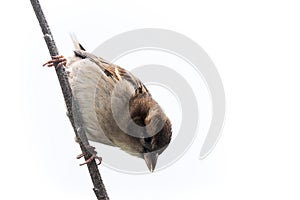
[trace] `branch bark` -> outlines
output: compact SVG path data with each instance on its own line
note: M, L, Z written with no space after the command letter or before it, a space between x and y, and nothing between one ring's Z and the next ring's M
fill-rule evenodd
M85 160L88 160L92 155L92 153L88 151L89 150L85 147L89 147L89 142L85 133L83 125L81 116L79 112L79 108L76 102L72 97L72 92L64 67L58 67L59 64L55 64L55 68L56 72L62 91L66 105L67 109L67 114L74 130L75 134L79 141L78 141L81 149L84 156ZM35 13L38 20L44 36L44 38L51 56L55 56L59 55L59 53L55 43L51 32L39 2L38 0L30 0ZM95 160L87 164L88 169L94 186L93 190L98 200L109 200L107 193Z

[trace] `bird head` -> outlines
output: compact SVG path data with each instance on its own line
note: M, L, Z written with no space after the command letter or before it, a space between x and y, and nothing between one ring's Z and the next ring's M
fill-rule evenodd
M136 138L136 149L140 157L144 159L149 170L152 172L154 171L157 161L159 155L166 149L169 144L171 140L172 132L171 123L157 102L153 99L149 93L144 93L139 95L135 95L130 101L130 112L133 123L135 123L134 126L129 125L127 130L131 133L135 131L141 131L141 129L135 130L136 125L144 127L142 133L135 133L138 134L141 136Z

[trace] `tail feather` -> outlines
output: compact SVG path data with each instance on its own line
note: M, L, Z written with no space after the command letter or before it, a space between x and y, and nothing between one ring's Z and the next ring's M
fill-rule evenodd
M86 51L84 47L80 44L75 34L74 33L70 33L70 36L73 42L75 49L76 50L81 50Z

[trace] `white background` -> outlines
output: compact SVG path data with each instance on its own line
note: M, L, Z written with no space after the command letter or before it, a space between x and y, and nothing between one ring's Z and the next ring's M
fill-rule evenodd
M201 137L194 144L183 158L165 170L150 175L130 175L120 173L100 165L102 175L111 199L276 199L299 199L300 171L299 153L300 149L299 124L300 116L299 69L300 37L299 21L300 17L298 1L269 1L265 0L241 1L176 1L172 0L132 1L67 1L41 1L44 10L61 53L70 56L73 48L68 35L70 31L75 32L88 49L93 49L102 42L114 35L137 28L163 28L179 32L196 41L211 57L218 69L225 87L227 108L226 119L222 137L212 154L204 160L198 160L200 148ZM0 87L1 95L0 114L1 132L0 199L95 199L90 179L86 167L79 167L75 157L79 152L78 145L74 143L72 130L65 113L64 103L53 69L42 68L41 64L50 58L35 16L29 1L7 1L1 4L0 12L1 36L1 60Z

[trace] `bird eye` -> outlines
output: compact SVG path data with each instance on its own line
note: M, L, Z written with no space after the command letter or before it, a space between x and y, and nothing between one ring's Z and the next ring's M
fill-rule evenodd
M144 140L146 143L150 143L151 141L151 137L146 137L148 138L144 138Z

